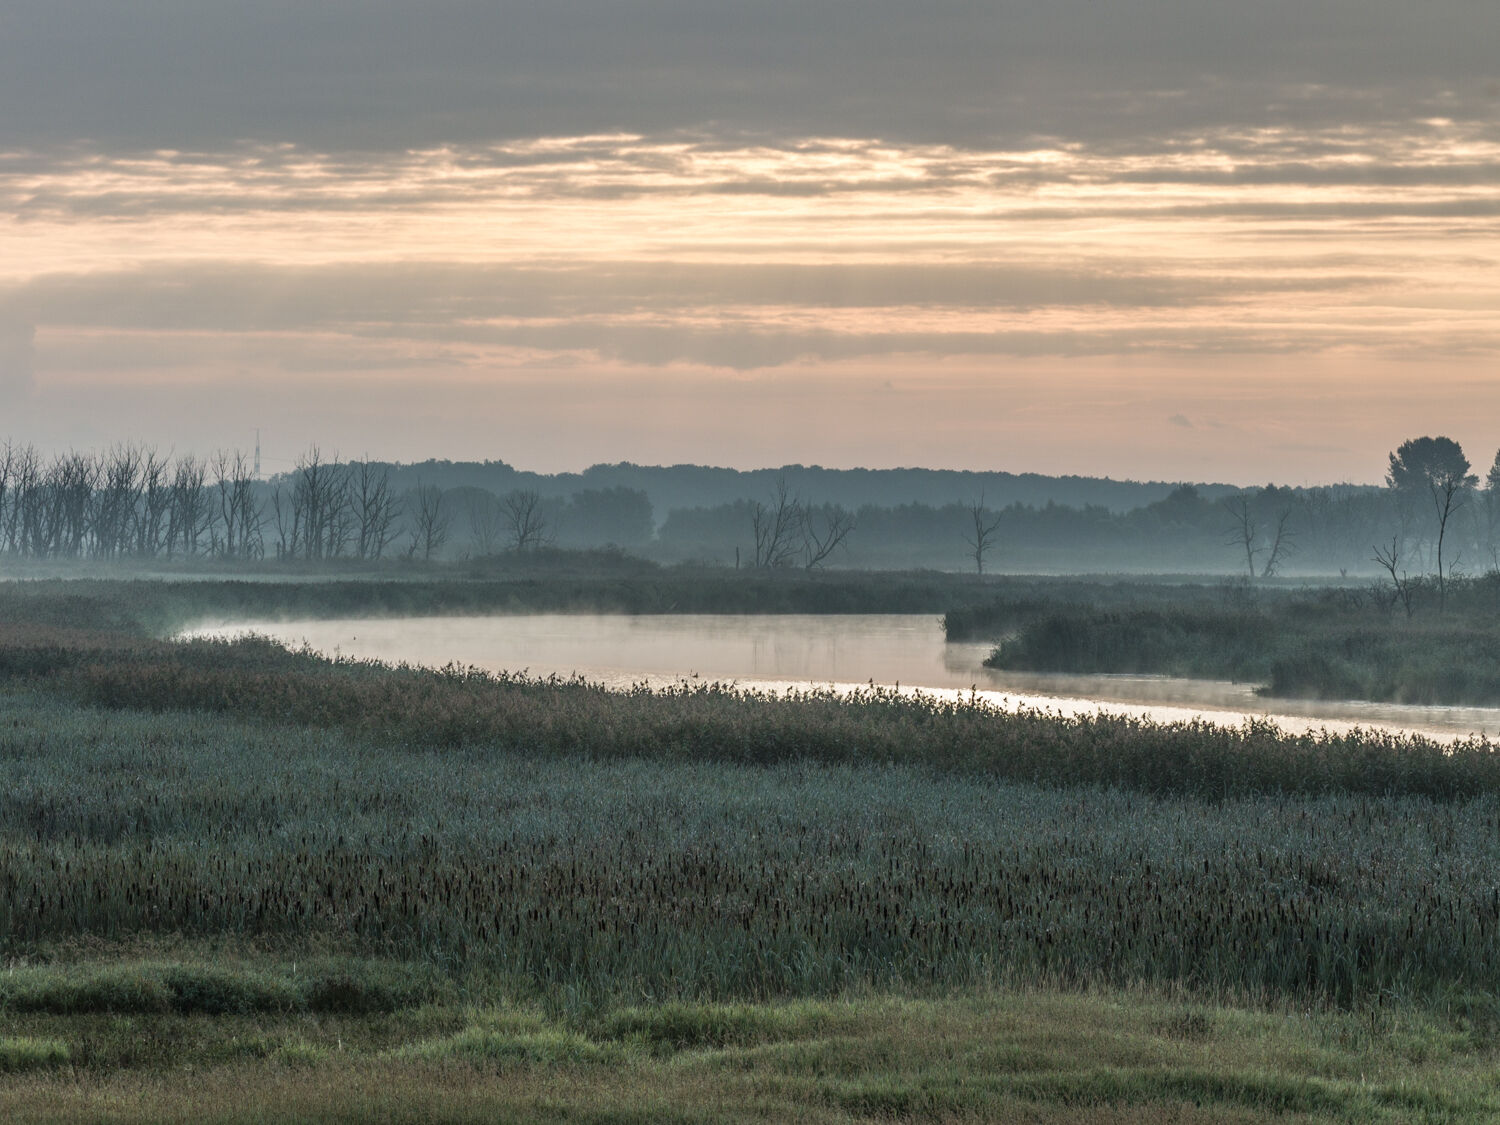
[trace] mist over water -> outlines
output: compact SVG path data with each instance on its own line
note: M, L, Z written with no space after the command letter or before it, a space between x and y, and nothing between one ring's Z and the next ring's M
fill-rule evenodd
M747 689L773 691L827 687L851 690L873 684L954 697L976 696L1006 710L1025 706L1073 716L1103 710L1166 722L1198 718L1234 726L1250 718L1270 718L1287 731L1346 730L1354 726L1416 732L1445 740L1500 732L1500 709L1260 698L1253 684L1147 676L1090 676L1002 671L982 667L991 646L985 643L946 643L939 619L929 615L654 615L538 614L534 615L336 619L249 623L193 630L191 636L267 635L294 647L305 644L326 655L439 667L454 662L495 671L524 672L534 677L579 677L620 690L644 683L661 688L685 681L732 683Z

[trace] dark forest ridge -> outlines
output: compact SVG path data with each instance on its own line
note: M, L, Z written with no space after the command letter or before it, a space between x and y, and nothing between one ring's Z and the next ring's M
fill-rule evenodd
M1139 481L1071 475L932 469L913 467L888 469L840 468L795 464L751 470L695 465L595 464L578 473L537 473L519 469L501 460L476 462L431 459L415 463L378 463L392 472L392 484L401 489L421 483L442 488L477 487L501 494L514 489L534 489L547 497L566 497L581 489L630 488L647 493L659 523L672 509L710 507L768 494L783 478L793 491L854 509L867 504L885 507L907 504L946 505L979 499L995 509L1015 504L1043 506L1049 503L1076 508L1099 506L1119 514L1162 500L1185 482ZM1211 499L1239 492L1236 486L1220 483L1196 483L1199 493Z

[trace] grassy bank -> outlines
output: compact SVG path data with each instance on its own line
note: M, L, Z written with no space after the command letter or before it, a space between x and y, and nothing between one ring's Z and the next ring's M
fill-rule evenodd
M1004 600L950 612L947 621L949 639L981 637L998 641L988 666L1014 670L1084 673L1143 673L1256 682L1272 696L1387 701L1422 704L1500 705L1500 576L1451 583L1446 605L1439 607L1435 590L1423 587L1410 615L1370 590L1279 591L1216 597L1208 589L1148 590L1135 602L1122 604L1073 588L1077 601L1054 597Z
M635 573L561 566L556 569L488 577L485 573L363 578L328 576L277 581L210 577L195 579L45 579L0 583L0 625L44 624L158 636L205 621L394 616L580 612L651 614L702 613L755 614L780 613L932 613L935 617L956 600L973 596L973 579L937 573L765 572L678 568Z
M1199 605L1244 598L1244 587L1231 583L1198 584L1192 581L985 577L928 571L903 572L763 570L611 564L585 552L556 552L507 569L473 564L350 575L338 570L291 575L234 576L212 571L191 577L39 577L0 583L0 623L41 623L126 630L157 637L203 621L553 612L770 614L777 613L947 613L949 640L992 640L997 628L1008 629L1016 613L1038 614L1065 606L1115 607Z
M361 1121L810 1122L993 1120L1037 1122L1457 1122L1490 1120L1500 1109L1493 1082L1494 1050L1466 1021L1408 1013L1268 1013L1136 991L1074 994L1027 990L937 1000L875 995L856 999L724 1005L689 1003L628 1007L571 1019L526 1006L431 1003L376 1016L291 1014L28 1016L12 1021L0 1057L24 1061L0 1081L0 1112L8 1121Z

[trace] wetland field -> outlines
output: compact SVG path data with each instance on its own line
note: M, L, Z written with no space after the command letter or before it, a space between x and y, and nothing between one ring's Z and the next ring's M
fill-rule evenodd
M182 629L254 618L507 608L648 601L666 587L614 577L527 592L414 582L399 590L320 584L37 582L0 587L0 953L0 1114L11 1120L553 1120L1486 1121L1500 1108L1500 753L1483 737L1440 743L1401 732L1286 733L1270 724L1153 723L1136 717L997 710L977 698L804 688L769 697L717 682L612 690L583 680L454 666L434 670L288 650L263 638L171 640ZM776 596L806 613L814 599L875 613L898 591L905 611L938 615L967 594L940 579L885 577L868 586L827 579ZM724 609L707 577L689 600L702 612Z

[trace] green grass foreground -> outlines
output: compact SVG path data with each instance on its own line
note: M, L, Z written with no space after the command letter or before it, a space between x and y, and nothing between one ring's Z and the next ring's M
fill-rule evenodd
M1382 736L1288 737L1262 725L1238 730L1021 715L881 693L768 700L710 686L662 693L333 661L260 643L159 642L120 609L132 596L83 586L0 601L0 1120L584 1120L1481 1121L1495 1116L1500 1048L1500 753L1483 741L1456 748Z
M725 1004L677 1003L625 1007L569 1018L528 1006L434 1002L380 1014L298 1013L25 1015L9 1017L0 1059L22 1060L0 1078L0 1116L11 1122L415 1122L438 1121L729 1122L996 1121L1019 1122L1454 1122L1491 1120L1500 1110L1494 1047L1463 1024L1404 1013L1263 1012L1141 992L1067 993L1023 990L940 999L871 995L850 999Z

